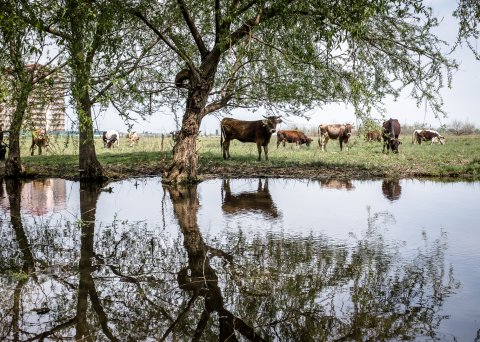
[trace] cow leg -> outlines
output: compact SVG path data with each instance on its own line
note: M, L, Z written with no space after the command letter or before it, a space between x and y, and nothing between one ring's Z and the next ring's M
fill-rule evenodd
M321 136L321 148L323 152L326 152L326 145L329 139L328 133Z
M258 161L261 161L261 151L262 147L260 143L257 143L258 157ZM267 155L266 157L268 158Z
M268 160L268 145L267 143L264 147L265 160Z
M230 158L229 149L230 141L229 139L225 139L225 141L223 143L223 158L226 160Z
M34 150L35 144L33 141L32 144L30 148L31 154L32 157L34 154Z
M42 150L41 145L38 145L39 155L42 155Z

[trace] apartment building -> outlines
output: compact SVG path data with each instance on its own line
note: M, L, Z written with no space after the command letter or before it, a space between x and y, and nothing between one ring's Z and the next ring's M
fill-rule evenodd
M27 110L24 119L24 129L28 130L42 128L48 131L61 131L65 130L65 87L63 77L58 73L47 76L46 82L42 82L36 85L29 98ZM11 104L11 97L0 103L0 125L5 130L9 129L14 109ZM26 67L33 72L39 72L42 70L38 64L31 64ZM9 96L15 96L14 93Z

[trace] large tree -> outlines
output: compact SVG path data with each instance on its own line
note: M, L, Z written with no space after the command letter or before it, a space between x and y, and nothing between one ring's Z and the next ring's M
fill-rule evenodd
M24 8L18 1L6 0L0 0L0 6L2 10L0 14L0 100L4 112L11 111L11 121L9 129L9 150L5 166L5 176L10 177L18 177L23 175L24 169L21 161L20 148L20 133L28 111L29 99L34 91L46 99L46 96L41 94L48 90L50 76L58 71L63 65L59 57L60 53L51 56L51 47L44 35L26 22L22 16Z
M110 1L68 0L64 1L52 0L45 1L29 0L21 0L27 10L24 17L31 25L50 35L58 47L63 49L67 52L68 68L69 73L66 75L70 85L74 108L77 115L79 134L79 162L80 178L92 180L105 178L105 173L102 166L97 159L94 141L94 106L99 105L100 109L109 103L112 89L138 68L140 63L155 44L157 39L148 40L148 36L138 34L130 15L118 10L118 6ZM142 47L134 41L142 38Z
M270 1L251 0L207 1L198 0L154 1L147 0L130 4L128 10L158 36L170 53L171 58L165 58L164 71L159 71L157 80L162 83L168 80L180 90L176 93L163 92L166 101L173 96L184 101L184 112L180 137L174 148L173 162L164 175L164 182L188 182L197 180L198 157L196 153L196 141L202 119L208 114L240 107L264 108L268 111L300 115L307 110L333 101L354 104L358 115L367 114L371 108L382 108L382 99L389 94L396 97L406 86L420 103L425 97L437 113L441 112L441 99L437 93L456 64L443 56L440 50L443 42L430 32L438 24L430 9L419 0L397 1L367 1L282 0Z

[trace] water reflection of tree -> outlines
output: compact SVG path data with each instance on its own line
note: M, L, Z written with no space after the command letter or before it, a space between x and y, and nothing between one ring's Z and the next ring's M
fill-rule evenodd
M11 224L21 257L23 260L22 266L15 270L17 275L18 281L14 289L12 301L11 329L14 340L19 340L21 316L22 309L21 304L21 297L22 291L32 275L34 275L34 268L35 264L34 259L27 236L23 228L21 216L21 192L23 183L16 179L5 179L6 186L5 187L7 193L10 209L10 214ZM1 183L0 186L4 187Z
M95 336L89 328L91 320L89 313L88 298L103 333L110 341L117 341L108 325L108 319L96 289L93 273L97 267L93 263L95 254L94 249L94 241L96 210L97 201L101 188L99 184L87 182L82 182L80 190L80 204L81 220L80 224L81 230L81 247L79 265L79 279L76 314L76 332L75 337L77 341L84 340L93 340L92 336Z
M196 298L200 297L204 298L204 306L193 334L192 340L196 341L203 340L206 334L205 330L213 313L217 313L219 332L218 341L236 341L236 331L249 340L256 341L265 341L262 337L255 332L254 328L241 318L234 315L226 306L219 284L219 280L215 271L210 263L210 259L214 256L223 257L227 262L232 262L232 257L221 250L207 246L202 237L197 222L197 213L199 205L196 186L182 188L167 187L168 191L172 200L174 212L184 236L184 246L188 255L188 265L178 271L178 282L181 289L193 293L188 306L192 305Z
M378 340L407 340L424 336L431 338L438 337L438 326L444 317L441 312L444 301L457 287L450 268L445 263L446 235L431 241L425 233L425 245L407 259L402 253L402 246L388 240L382 230L395 219L387 213L369 213L366 230L351 245L335 243L329 238L316 235L308 238L266 234L253 236L243 235L241 231L224 231L224 239L205 240L199 229L196 215L199 204L196 187L180 189L165 188L172 203L163 203L164 213L176 216L180 231L178 235L153 230L145 224L112 221L109 226L94 226L97 189L83 189L80 224L64 223L57 227L24 226L24 231L33 243L29 245L39 283L36 287L52 283L50 291L43 287L50 312L42 317L41 323L30 318L27 302L36 296L34 286L22 286L24 308L18 311L18 322L31 322L22 332L24 341L45 338L70 339L74 336L92 340L221 340L234 331L230 339L261 339L287 341ZM7 290L0 295L1 316L11 322L14 317L12 310L14 291L19 281L5 272L17 272L25 266L23 255L18 259L18 250L3 249L9 242L0 241L0 286ZM13 340L13 332L1 326L0 339Z
M237 292L248 294L240 299L248 311L257 312L257 324L264 327L264 336L275 336L280 340L310 340L321 341L344 340L406 340L421 336L435 337L440 323L445 317L440 313L444 301L458 286L452 275L453 271L444 265L446 245L446 235L430 243L425 237L425 246L409 261L402 260L398 247L386 240L375 226L379 220L389 220L387 212L369 218L369 226L363 238L353 247L333 246L328 240L322 241L313 238L302 243L280 236L270 236L265 239L256 239L250 243L246 241L230 242L231 246L242 246L231 253L256 256L252 258L245 258L241 269L245 272L236 277L242 284L238 290L224 291L233 295L226 300L235 300Z

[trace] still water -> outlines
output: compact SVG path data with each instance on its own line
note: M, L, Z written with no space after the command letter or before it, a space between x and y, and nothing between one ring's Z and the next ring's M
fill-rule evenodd
M27 182L0 180L0 337L1 341L66 340L104 341L206 341L220 340L295 341L480 341L480 183L455 182L449 183L415 180L385 181L322 181L271 179L216 179L188 188L163 187L160 177L111 182L106 188L59 179Z

